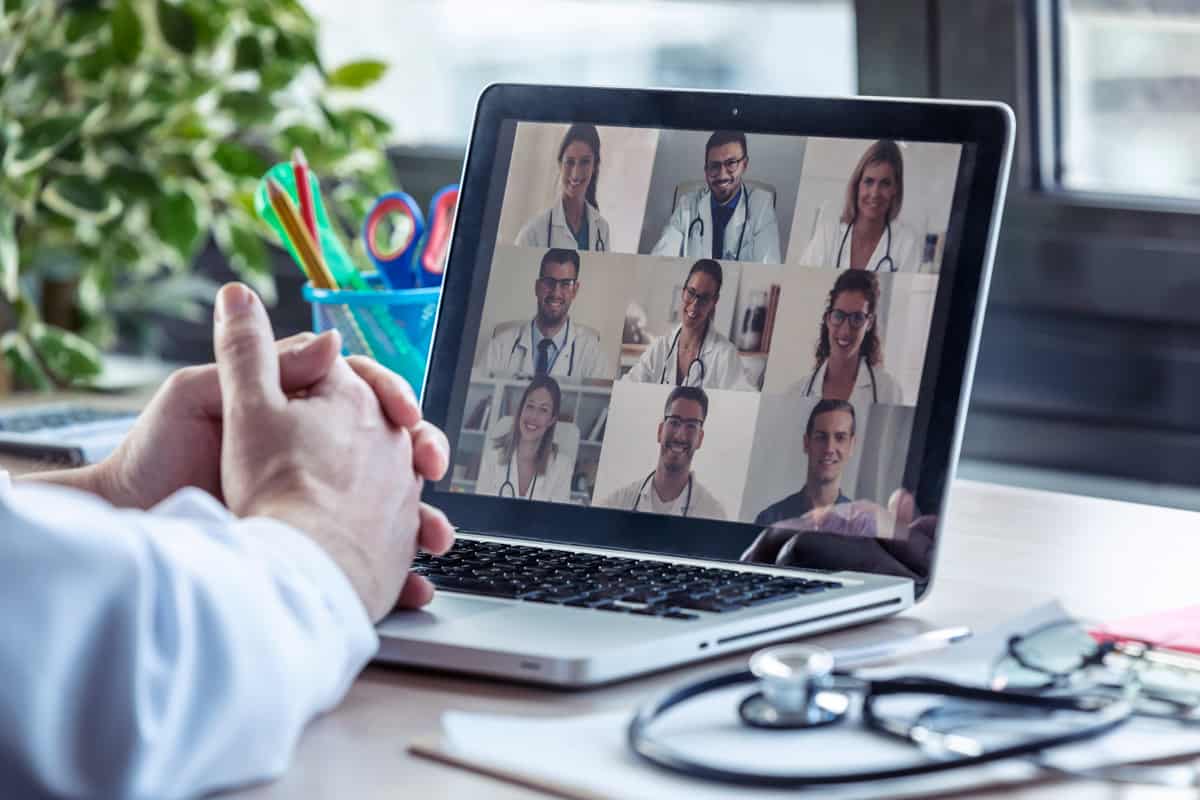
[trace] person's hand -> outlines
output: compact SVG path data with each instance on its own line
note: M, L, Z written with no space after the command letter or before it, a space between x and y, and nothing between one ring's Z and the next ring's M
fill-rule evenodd
M443 514L420 503L421 479L414 471L414 434L394 421L376 394L399 379L386 370L367 369L365 379L348 360L336 359L324 378L293 398L282 389L279 364L271 340L270 324L258 299L243 285L224 286L217 300L215 342L223 417L219 482L227 505L238 516L266 516L282 520L315 539L343 569L373 620L381 619L396 603L415 605L428 600L432 587L424 581L405 582L418 542L433 552L444 552L452 542L452 530ZM409 420L440 455L440 472L445 468L444 440L429 439L431 426L420 427L419 418Z

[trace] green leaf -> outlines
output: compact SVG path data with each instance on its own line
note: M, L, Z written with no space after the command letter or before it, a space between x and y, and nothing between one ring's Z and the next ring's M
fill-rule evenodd
M101 371L103 359L96 347L81 337L64 329L38 322L33 325L29 333L32 345L48 371L54 376L65 382L80 382L98 375Z
M192 16L186 7L164 0L158 0L156 8L159 27L165 41L177 51L189 56L195 52L198 40L198 32Z
M0 349L17 386L42 391L51 391L55 384L40 364L32 346L26 337L17 331L10 331L0 336Z
M12 178L20 177L43 166L47 163L73 140L78 133L83 118L79 115L68 115L47 118L29 127L17 141L16 146L9 149L5 155L4 169L7 175Z
M257 36L253 34L247 34L238 38L235 45L234 71L258 70L264 65L264 54L262 45Z
M69 16L64 31L67 42L76 43L100 34L106 27L110 17L98 8L76 8L72 6L67 6Z
M381 61L373 60L362 60L360 61L347 63L330 72L327 79L330 87L352 89L362 89L375 83L383 77L387 70L387 64Z
M238 126L242 127L259 122L267 122L273 120L278 112L278 108L268 94L250 91L231 91L223 95L219 103L220 107L233 115Z
M171 193L154 205L151 214L151 225L162 241L180 254L185 263L190 263L200 242L202 232L198 217L198 209L192 197L184 191Z
M0 207L0 290L5 298L11 302L16 298L18 290L19 264L19 254L15 228L16 216L16 209Z
M117 59L124 64L133 64L142 52L144 36L142 23L130 0L117 0L110 14L113 53Z
M83 176L70 175L57 178L48 183L42 193L42 200L48 208L65 217L78 221L88 221L96 225L102 225L116 218L121 212L123 207L121 201L115 196L107 192L103 186Z
M162 192L159 180L150 172L142 167L119 163L110 165L105 177L106 184L119 196L148 199L158 198Z
M213 154L213 161L230 175L251 178L258 178L265 174L271 166L270 162L255 151L236 142L226 141L218 144Z

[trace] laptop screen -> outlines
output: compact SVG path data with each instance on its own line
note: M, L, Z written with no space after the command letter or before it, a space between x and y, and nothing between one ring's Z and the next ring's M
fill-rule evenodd
M941 354L936 335L962 231L975 148L970 141L927 141L508 119L498 123L472 284L446 420L452 446L452 471L442 490L512 504L573 506L626 512L605 524L616 544L654 549L653 537L631 540L629 516L725 522L720 534L673 539L672 552L713 557L712 540L723 536L720 556L775 562L778 548L754 549L763 527L873 540L904 538L913 513L913 477L919 472L930 399ZM509 508L508 519L534 517ZM587 540L604 543L595 529Z

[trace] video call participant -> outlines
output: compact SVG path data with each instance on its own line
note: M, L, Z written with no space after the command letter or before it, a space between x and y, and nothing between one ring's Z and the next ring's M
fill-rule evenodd
M525 389L513 416L511 428L504 433L491 438L482 455L475 493L518 499L569 502L571 478L574 470L574 462L561 453L554 441L561 404L561 391L557 382L549 376L541 375L533 378Z
M691 469L694 453L701 448L704 437L703 427L708 413L708 396L703 390L695 387L677 387L669 394L664 410L664 417L657 430L657 440L660 446L659 457L655 470L643 478L638 479L612 493L599 504L606 507L688 517L727 519L726 512L720 503L695 477Z
M748 391L756 390L747 378L736 348L725 336L711 327L724 275L720 264L711 259L699 259L691 268L681 293L680 310L681 323L669 333L654 340L642 354L638 361L621 379L636 382L667 384Z
M893 140L878 140L864 152L848 181L843 209L838 220L821 221L805 250L800 263L807 266L861 269L877 272L916 272L919 268L921 248L918 236L912 229L896 220L901 210L904 192L903 161L901 151Z
M840 274L830 292L826 308L821 320L816 351L816 364L812 373L798 384L802 396L848 400L857 407L872 403L900 404L903 398L899 383L882 367L882 343L877 331L876 311L880 293L876 274L851 269Z
M555 205L530 220L519 233L514 244L530 247L559 247L589 251L608 251L609 224L599 213L596 191L600 165L600 140L596 126L589 124L574 124L568 129L561 142L558 153L560 198Z
M742 132L716 131L708 140L705 151L704 171L706 187L680 195L662 233L650 254L657 255L769 263L781 263L779 233L773 199L768 192L754 190L743 183L743 177L749 165L746 137Z
M569 312L579 289L580 260L577 251L553 247L544 254L534 288L537 310L534 319L508 322L499 326L486 351L484 368L493 374L525 376L548 374L561 378L611 378L597 330L571 321Z
M856 422L854 407L843 399L824 399L816 404L809 416L803 440L803 447L808 459L806 483L800 490L767 507L755 517L755 524L765 527L819 510L851 502L841 491L842 474L848 460L852 456L855 442Z

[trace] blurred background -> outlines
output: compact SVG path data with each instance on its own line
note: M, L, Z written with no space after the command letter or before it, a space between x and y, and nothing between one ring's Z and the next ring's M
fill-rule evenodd
M229 183L230 193L211 203L186 182L158 189L177 207L200 206L190 240L166 244L175 277L202 294L212 282L249 274L277 300L274 316L281 332L309 327L298 273L282 252L257 244L238 205L239 176L296 142L316 151L315 169L338 174L348 215L389 174L424 205L437 187L457 180L476 97L487 82L515 81L707 88L790 94L849 94L998 99L1011 104L1018 119L1017 146L964 445L963 476L1200 509L1200 225L1200 5L1193 0L527 0L288 0L233 3L228 0L99 0L41 4L75 16L75 38L54 50L67 60L98 57L85 46L90 25L98 25L118 67L140 75L148 56L129 49L130 13L148 28L138 47L193 45L201 59L208 36L228 53L203 62L247 80L241 113L253 115L257 139L234 147L234 133L215 125L229 91L206 117L202 106L196 116L211 128L188 153L211 156ZM113 273L105 281L61 265L20 270L24 297L45 311L57 290L83 309L74 326L95 341L187 362L209 358L208 330L186 290L181 306L127 301L143 285ZM0 154L4 161L0 200L0 278L11 283L11 211L31 154L14 154L15 93L24 87L12 65L28 62L12 33L34 3L5 0L0 33ZM60 190L48 196L70 215L70 229L97 237L107 204L78 190L90 172L87 152L55 174ZM191 42L180 8L193 18L223 12L223 29L192 23ZM14 303L0 304L0 328L13 328L24 311ZM146 19L176 22L159 37ZM147 263L144 286L159 277ZM295 107L308 107L309 116L288 116ZM386 145L386 164L371 160ZM154 72L137 79L154 88ZM202 163L196 181L213 172Z

